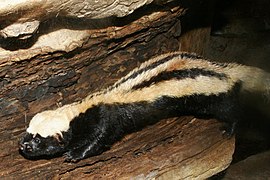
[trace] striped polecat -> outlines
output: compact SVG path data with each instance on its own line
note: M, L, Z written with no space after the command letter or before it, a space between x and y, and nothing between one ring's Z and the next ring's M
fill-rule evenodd
M49 110L36 114L32 119L25 135L21 140L19 144L21 152L27 157L52 156L65 153L65 157L67 161L77 161L87 157L99 154L110 147L115 142L120 139L126 134L140 129L147 125L155 123L160 120L166 118L185 115L190 115L216 118L227 123L230 127L226 130L229 135L233 133L235 124L239 118L239 94L244 91L249 92L257 92L269 95L270 85L270 75L262 70L257 68L236 64L221 63L208 61L196 55L182 52L175 52L158 56L144 63L139 67L135 69L119 80L113 85L104 90L89 95L84 100L67 105L54 110Z

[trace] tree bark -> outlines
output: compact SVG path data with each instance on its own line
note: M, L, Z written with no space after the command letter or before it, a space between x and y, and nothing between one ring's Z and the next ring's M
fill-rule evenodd
M5 38L9 37L13 37L28 36L36 31L41 21L52 17L56 17L60 16L78 18L100 19L109 17L114 16L119 17L123 17L129 15L137 9L143 6L151 3L155 0L105 0L101 1L85 0L45 0L11 0L7 1L0 1L0 23L2 20L2 30L0 30L0 36ZM163 4L173 0L156 0L158 4L159 3Z
M8 38L1 41L0 60L0 148L1 167L0 174L2 178L53 178L57 179L61 178L68 179L74 177L125 179L154 178L183 178L187 177L206 178L226 168L231 161L234 148L234 138L229 139L223 138L219 128L221 124L214 120L203 121L188 117L164 120L159 123L127 136L112 147L112 149L100 155L83 160L76 164L64 163L62 157L48 160L29 161L25 159L19 154L17 142L28 125L33 115L47 109L53 109L66 104L83 99L90 93L108 86L127 73L132 69L151 57L167 52L179 50L179 38L181 34L181 23L180 18L184 13L183 8L177 3L173 3L169 8L163 9L159 6L147 6L136 11L127 17L119 18L111 18L100 20L89 20L62 18L52 19L42 23L39 27L39 32L30 38L18 40Z

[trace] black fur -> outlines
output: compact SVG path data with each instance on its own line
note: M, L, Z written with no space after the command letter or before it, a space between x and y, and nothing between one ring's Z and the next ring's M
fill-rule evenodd
M203 57L199 55L193 53L183 52L180 54L181 58L181 59L185 58L194 59L192 60L198 59L202 59Z
M45 138L41 137L38 133L34 138L32 134L26 133L20 141L19 144L20 149L20 153L26 158L30 159L49 158L55 157L60 155L67 151L67 148L71 139L71 136L72 132L70 130L69 132L65 132L63 133L63 137L58 136L58 140L54 137L49 137Z
M147 125L153 124L162 119L184 115L194 115L198 117L210 118L216 118L227 123L228 126L227 131L228 135L232 135L239 115L238 95L240 88L240 84L236 84L234 88L229 92L216 95L205 96L203 95L196 95L179 98L175 98L164 96L151 103L143 102L139 102L131 104L99 104L99 105L87 110L86 113L82 114L72 121L71 125L71 129L73 133L71 141L68 147L67 146L68 151L66 154L66 160L71 161L76 161L91 156L97 155L109 148L115 142L121 139L126 134L140 129Z
M216 73L218 72L202 69L197 68L193 68L191 69L179 70L169 71L165 71L161 73L156 76L152 77L151 79L147 81L143 81L143 82L133 87L134 90L150 86L152 84L156 84L159 82L168 80L173 79L179 79L191 78L193 79L199 76L217 77L217 78L222 80L223 79L227 78L226 74L222 73Z
M131 79L134 79L135 78L142 73L155 68L160 65L176 57L182 55L180 56L184 56L183 53L179 53L175 54L171 54L160 60L150 65L145 67L145 68L140 69L132 74L123 79L119 82L115 84L115 85L111 87L111 89L114 88L118 87L121 84Z

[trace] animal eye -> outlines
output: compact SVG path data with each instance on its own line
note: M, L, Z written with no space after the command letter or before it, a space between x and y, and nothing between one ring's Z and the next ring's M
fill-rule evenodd
M34 138L34 142L36 143L40 143L40 139L38 138Z

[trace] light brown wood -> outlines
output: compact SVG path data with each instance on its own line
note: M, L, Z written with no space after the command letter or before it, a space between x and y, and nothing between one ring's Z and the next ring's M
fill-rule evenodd
M129 15L137 9L143 6L151 3L156 0L105 0L101 1L85 0L45 0L7 0L9 1L3 0L5 1L0 1L0 23L2 20L2 28L4 28L0 30L0 36L5 38L10 37L15 37L24 36L24 39L36 31L41 22L47 19L54 17L66 17L79 18L96 19L100 19L114 16L119 17L123 17ZM157 0L157 3L164 4L172 0Z

